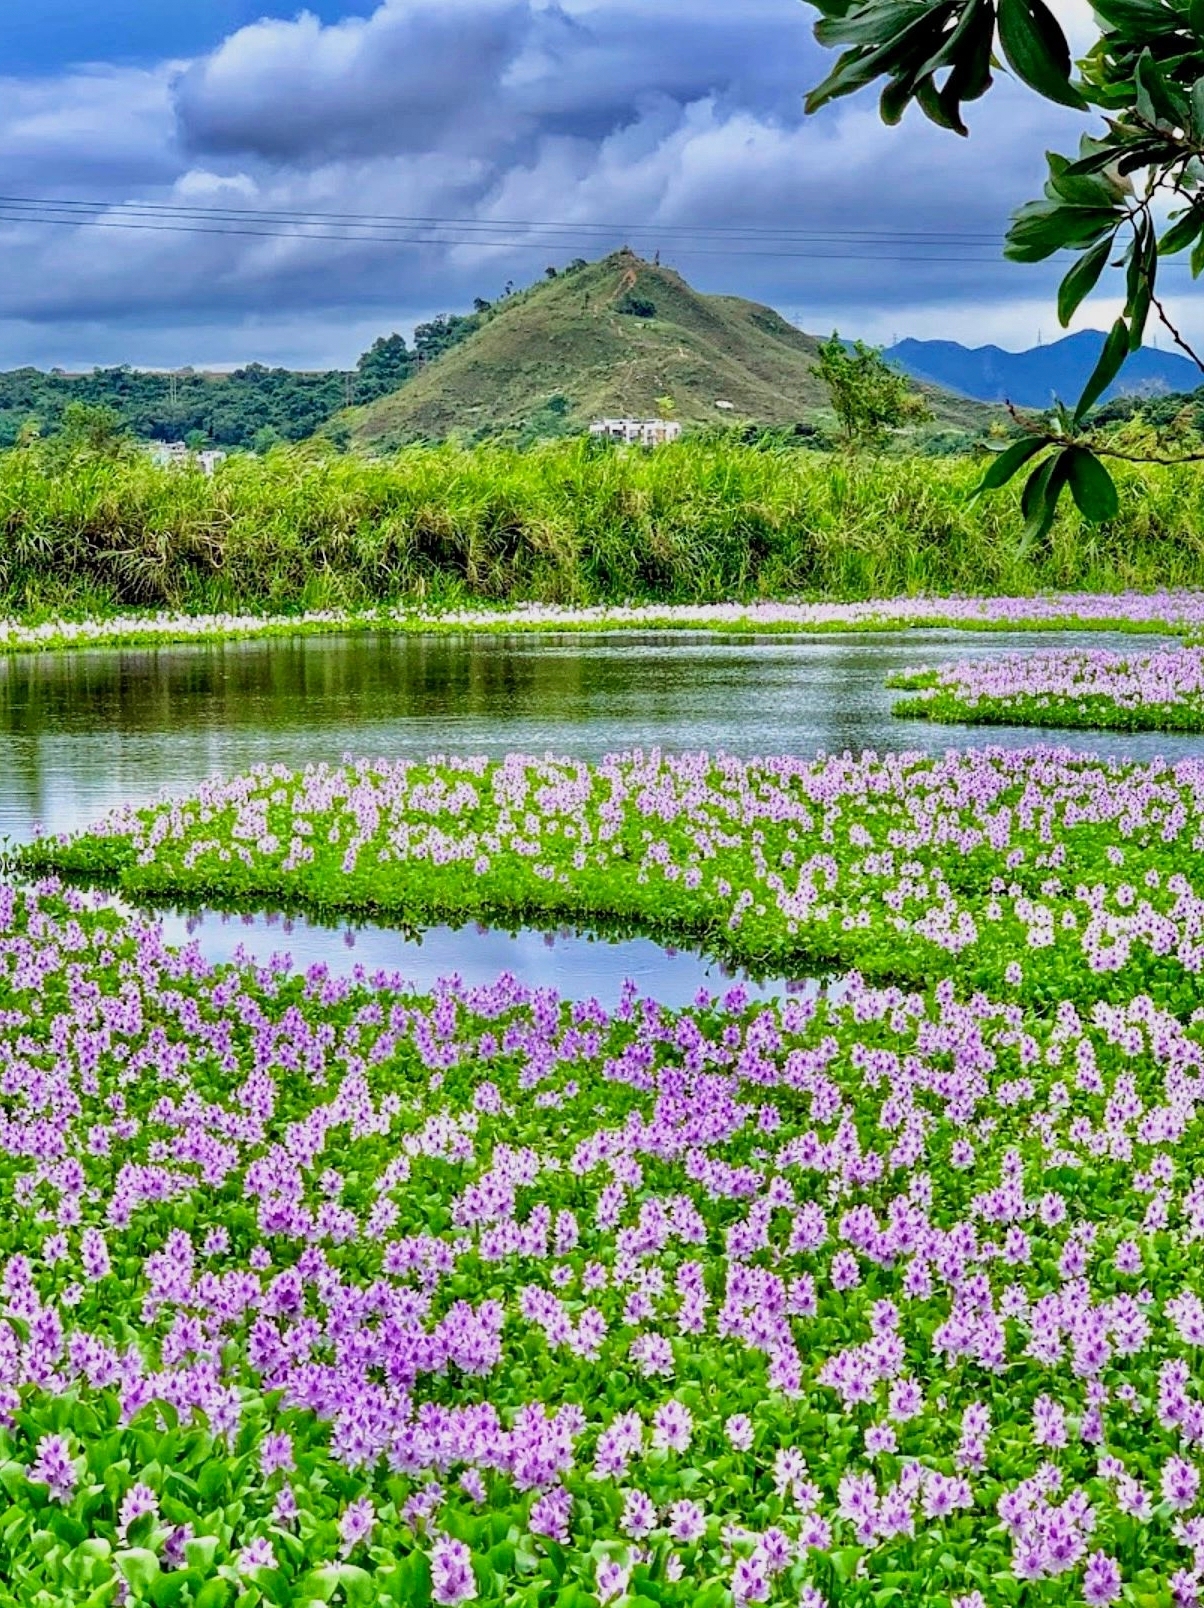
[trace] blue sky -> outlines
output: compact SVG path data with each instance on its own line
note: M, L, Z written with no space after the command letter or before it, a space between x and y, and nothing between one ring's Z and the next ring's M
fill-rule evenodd
M387 0L316 0L302 12L287 0L41 0L16 9L0 29L0 196L56 201L68 220L87 202L107 227L38 221L0 203L0 365L229 365L250 359L313 366L348 364L375 335L538 276L546 265L632 243L656 250L701 287L769 301L806 328L888 340L896 333L1022 346L1053 335L1049 271L1002 265L996 251L1009 211L1040 189L1045 148L1073 146L1082 121L1002 81L976 112L972 139L960 142L910 113L898 131L880 126L872 95L803 119L801 96L826 68L809 32L815 15L797 0ZM457 220L412 242L300 238L285 225L254 239L237 215L245 210ZM1085 42L1083 0L1061 0L1081 44Z
M0 75L55 72L80 63L107 62L151 65L168 57L192 56L213 49L225 38L273 10L264 0L199 0L196 4L175 0L107 0L103 5L89 0L33 0L29 5L14 6L0 29ZM375 0L323 0L305 7L329 24L344 17L369 15L376 7Z

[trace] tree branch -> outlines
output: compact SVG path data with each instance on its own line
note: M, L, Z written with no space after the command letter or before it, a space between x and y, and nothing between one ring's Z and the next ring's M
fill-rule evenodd
M1094 455L1134 463L1170 467L1204 461L1204 451L1173 456L1127 452L1092 440L1086 441L1048 430L1037 421L1023 415L1014 404L1007 402L1006 406L1013 423L1028 434L1039 437L1052 447L1087 446Z
M1171 321L1160 299L1156 295L1151 295L1151 302L1157 313L1160 321L1171 335L1174 342L1191 360L1204 374L1204 360L1194 351Z

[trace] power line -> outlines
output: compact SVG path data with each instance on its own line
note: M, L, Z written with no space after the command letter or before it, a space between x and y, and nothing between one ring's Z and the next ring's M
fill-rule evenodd
M515 229L544 234L607 234L706 237L770 238L799 241L836 236L842 239L879 239L966 244L999 243L999 232L905 230L825 225L819 228L756 225L708 224L689 225L627 222L546 220L334 212L210 206L176 203L0 196L0 206L10 209L90 214L122 213L136 216L267 224L336 225L353 229L396 226L484 231Z
M501 250L567 250L576 239L596 250L600 238L670 235L674 255L764 258L818 261L865 261L947 265L1000 263L1001 236L990 234L756 226L575 223L285 211L243 208L213 208L172 203L122 202L0 196L0 224L126 231L404 247L474 247ZM987 241L997 249L988 255L975 250ZM526 238L500 234L502 230L523 230ZM1187 267L1187 262L1170 262L1163 269Z
M302 241L332 244L359 244L405 246L471 246L497 249L548 251L550 242L488 237L425 236L416 234L353 233L328 229L321 233L299 232L299 228L230 227L220 222L143 222L84 215L63 216L7 211L0 201L0 223L79 228L96 228L126 231ZM816 260L868 260L905 262L988 263L1000 261L997 255L944 255L922 252L886 252L865 241L861 250L835 251L760 247L675 245L676 256L759 257ZM814 244L840 244L840 240L817 237Z

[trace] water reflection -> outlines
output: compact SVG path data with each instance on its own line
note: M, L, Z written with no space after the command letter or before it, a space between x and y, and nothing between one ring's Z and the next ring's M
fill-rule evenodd
M52 832L79 828L120 802L187 790L212 773L232 774L261 761L300 765L344 756L553 750L591 759L631 745L755 753L832 751L1061 740L1054 734L999 728L972 730L892 720L884 677L897 667L1083 641L1082 635L918 632L887 635L747 639L673 633L604 636L406 637L368 635L22 656L0 660L0 835L26 839L36 821ZM1199 739L1162 734L1108 735L1077 733L1064 739L1074 747L1142 756L1200 751ZM1089 639L1099 645L1131 645L1133 639L1103 635Z
M593 997L612 1010L629 980L641 993L675 1009L693 1003L700 990L719 998L738 985L749 1000L816 995L823 985L813 979L756 979L707 957L638 938L614 938L562 928L550 933L524 929L511 933L473 923L459 928L439 926L416 935L370 924L326 927L302 918L267 914L233 914L211 911L157 913L169 943L196 942L207 959L216 963L249 957L261 966L285 954L302 971L319 962L338 975L387 976L395 986L427 991L440 979L456 976L467 986L492 984L502 972L510 972L531 988L550 988L566 999Z

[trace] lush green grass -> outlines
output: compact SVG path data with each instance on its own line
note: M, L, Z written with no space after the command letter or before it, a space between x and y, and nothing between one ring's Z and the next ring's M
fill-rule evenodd
M905 460L853 463L806 452L775 454L733 446L677 445L650 453L616 453L574 441L523 452L495 447L416 449L376 462L300 449L228 463L215 478L156 468L142 460L83 455L65 462L36 447L0 455L0 610L23 615L168 605L194 611L360 608L400 600L438 606L475 601L709 601L804 595L851 599L921 592L1025 593L1064 586L1099 591L1204 584L1204 474L1191 469L1132 472L1122 478L1122 518L1110 527L1090 528L1065 511L1044 550L1022 555L1014 497L967 501L979 471L969 460Z

